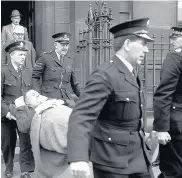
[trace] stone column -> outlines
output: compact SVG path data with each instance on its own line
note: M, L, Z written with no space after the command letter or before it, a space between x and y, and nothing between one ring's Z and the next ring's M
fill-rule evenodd
M35 23L36 39L36 43L37 53L39 56L42 52L47 51L49 51L53 49L53 41L52 36L53 34L65 31L66 32L70 32L70 16L69 1L36 1L35 4Z

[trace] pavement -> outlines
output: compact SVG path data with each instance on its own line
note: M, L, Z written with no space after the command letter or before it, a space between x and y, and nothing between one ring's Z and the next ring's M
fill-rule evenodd
M20 178L20 169L19 164L17 161L14 165L14 177L12 178ZM73 178L70 174L69 167L60 178ZM154 167L153 170L155 178L157 178L160 172L158 167ZM1 178L4 178L4 172L5 168L4 164L1 164ZM30 174L32 178L35 178L35 174L33 173ZM94 178L92 173L91 176L88 178ZM92 169L92 166L89 167Z
M14 178L20 178L20 167L18 162L15 162L14 167ZM70 174L69 167L60 178L73 178ZM155 178L157 178L160 172L159 167L155 167L154 166L153 171ZM4 174L5 166L4 164L1 164L1 178L4 178ZM158 154L158 147L154 153L152 161L154 161L156 158ZM30 174L32 178L35 178L35 174L33 173ZM94 178L91 170L91 176L88 178ZM92 171L92 166L90 163L90 168Z
M19 139L17 142L17 146L16 146L14 162L15 162L14 165L14 177L12 178L20 178L20 168L18 160L19 154ZM152 131L152 127L153 119L151 118L147 120L147 132L151 132ZM5 167L4 162L1 154L1 178L4 178L4 173ZM69 167L60 178L73 178L70 174ZM160 172L159 167L155 167L154 166L153 171L155 178L157 178ZM155 161L158 154L158 146L154 153L152 160L153 161ZM35 175L36 174L32 173L30 174L32 178L35 178ZM93 175L91 170L91 176L88 178L93 178ZM90 163L90 168L92 171L92 166Z

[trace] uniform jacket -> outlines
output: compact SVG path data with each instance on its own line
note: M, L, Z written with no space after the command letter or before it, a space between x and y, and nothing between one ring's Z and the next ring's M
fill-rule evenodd
M52 51L48 53L43 53L39 59L37 61L33 70L32 78L33 84L33 88L38 91L42 93L41 94L50 98L57 98L70 99L71 95L74 92L78 97L80 93L79 90L79 85L76 80L76 78L73 69L73 61L72 56L66 55L64 58L64 60L63 64L61 64L55 52L56 51ZM42 83L41 81L42 78Z
M144 142L144 135L142 130L140 130L140 120L142 117L142 105L144 101L143 93L140 87L142 82L137 83L136 79L124 64L120 60L118 57L114 56L110 62L107 62L100 67L94 72L92 74L86 84L85 88L81 94L79 99L69 119L68 132L68 158L69 162L80 161L89 161L89 159L93 162L95 166L108 171L121 174L129 174L138 172L146 172L147 169L145 161L150 161L149 153ZM143 155L143 149L148 159L149 160L144 160Z
M36 56L36 52L34 48L32 43L30 41L26 41L24 40L26 44L25 46L28 50L27 56L26 57L25 64L26 68L28 68L31 73L30 72L30 76L32 75L32 71L35 64ZM1 60L1 64L2 66L7 63L8 59L9 61L10 59L9 53L6 53L5 50L6 46L11 43L15 41L13 39L12 41L5 43L2 47Z
M177 137L180 136L182 140L182 51L180 52L169 52L165 59L161 70L161 78L160 83L154 95L154 130L161 132L168 132L173 136Z
M23 95L23 92L25 92L31 89L31 77L29 76L29 72L27 68L24 68L21 73L22 78L21 83L21 87L20 84L18 81L18 79L20 76L17 71L16 72L10 61L9 62L9 63L3 66L1 72L1 120L4 121L9 121L9 120L5 118L6 114L10 111L11 113L10 104L14 104L15 99Z
M7 25L2 27L1 39L1 43L3 44L12 40L14 40L13 33L13 28L12 24ZM27 29L28 28L24 27L24 40L28 40L27 41L29 40L28 35Z

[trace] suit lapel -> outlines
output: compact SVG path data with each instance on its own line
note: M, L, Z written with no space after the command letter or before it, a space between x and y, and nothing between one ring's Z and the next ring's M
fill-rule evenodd
M9 30L13 37L13 27L11 23L9 26Z
M125 74L125 80L137 88L139 88L139 86L135 78L129 70L121 60L116 56L114 56L112 60L113 60L116 65L116 66L120 72Z

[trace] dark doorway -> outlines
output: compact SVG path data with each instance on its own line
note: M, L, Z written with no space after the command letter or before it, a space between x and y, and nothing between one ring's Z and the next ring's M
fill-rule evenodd
M9 16L11 15L12 10L13 10L17 9L23 16L20 22L21 25L25 27L27 27L28 32L30 41L35 45L35 28L34 30L35 24L34 26L35 20L35 16L34 11L35 7L35 2L31 1L1 1L1 29L2 27L2 26L7 25L11 23L11 20Z

